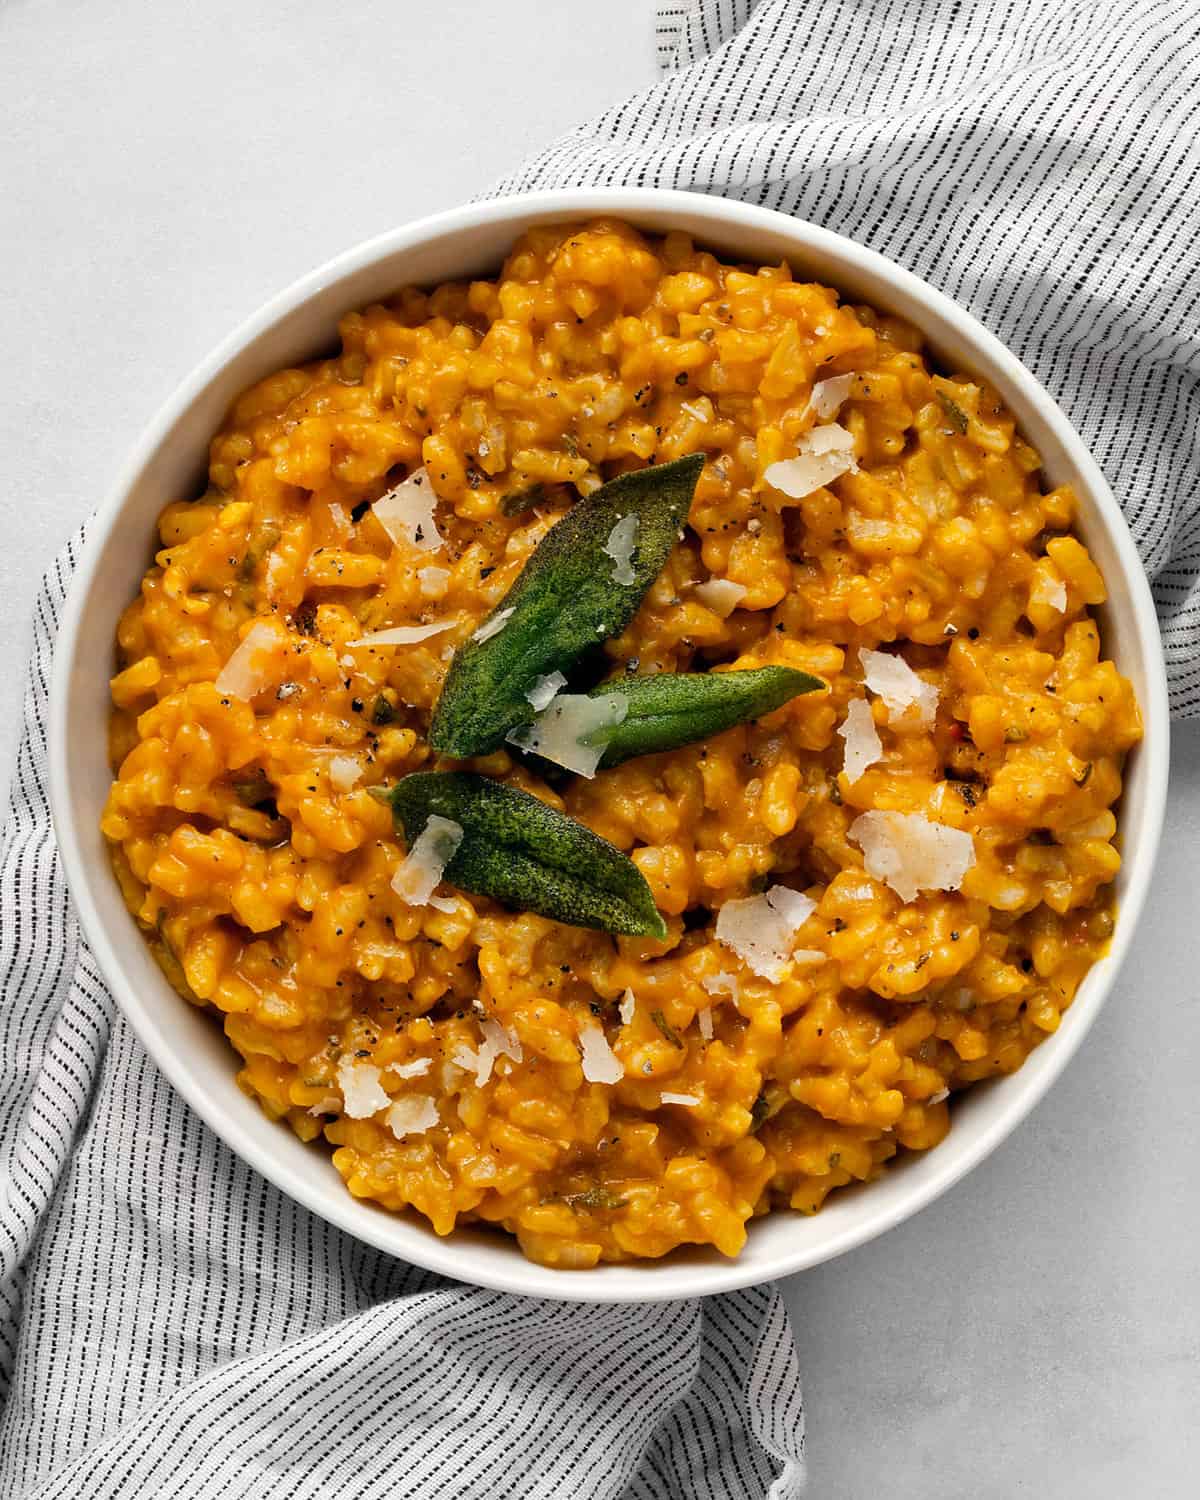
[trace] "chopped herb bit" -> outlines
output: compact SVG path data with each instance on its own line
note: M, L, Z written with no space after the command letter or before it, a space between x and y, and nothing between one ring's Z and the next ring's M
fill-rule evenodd
M511 492L503 497L500 504L502 514L511 517L521 514L543 502L547 493L545 484L539 482L519 491Z
M396 716L396 710L393 704L381 693L375 700L372 708L371 719L373 724L382 726L392 723Z
M599 1184L580 1193L568 1195L565 1200L575 1211L616 1211L626 1206L628 1200L615 1194L605 1186Z
M650 1012L651 1020L670 1044L681 1049L685 1047L685 1043L676 1030L670 1025L661 1009L657 1009Z
M233 790L238 800L246 807L255 808L273 797L274 789L265 772L259 767L248 777L233 783Z
M965 434L968 429L968 419L966 415L953 399L939 389L935 394L953 428L961 434Z

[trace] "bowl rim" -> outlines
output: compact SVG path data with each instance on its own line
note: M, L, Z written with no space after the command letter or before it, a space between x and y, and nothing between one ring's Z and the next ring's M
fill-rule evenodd
M274 295L216 345L165 401L134 444L91 522L60 621L51 681L48 750L51 809L55 836L81 926L111 993L150 1056L174 1088L236 1155L311 1212L375 1247L458 1281L513 1293L571 1301L646 1302L735 1290L824 1263L884 1233L937 1199L996 1149L1037 1104L1068 1065L1106 999L1137 930L1158 849L1166 802L1170 730L1165 669L1152 594L1126 521L1101 471L1066 416L1029 370L966 309L887 257L819 225L741 201L678 189L598 188L544 190L478 201L411 221L351 247ZM394 1220L343 1191L344 1203L335 1204L298 1174L284 1168L210 1101L184 1058L160 1043L151 1019L153 1008L127 979L118 948L129 936L110 933L93 897L87 856L70 809L67 708L81 619L105 541L116 528L128 497L165 437L216 377L251 343L354 274L435 237L511 222L515 230L548 217L612 215L637 224L641 213L672 212L709 221L716 236L770 232L794 240L798 254L826 255L886 281L933 322L947 324L1037 411L1083 479L1099 519L1118 557L1145 676L1140 702L1146 734L1137 751L1146 788L1135 846L1128 853L1121 916L1098 983L1071 1007L1075 1022L1051 1039L1050 1058L1035 1074L1022 1069L1002 1081L1011 1087L1007 1104L955 1159L863 1224L847 1226L813 1251L799 1235L794 1246L757 1260L672 1265L672 1259L572 1273L466 1246L431 1237L401 1251L378 1222Z

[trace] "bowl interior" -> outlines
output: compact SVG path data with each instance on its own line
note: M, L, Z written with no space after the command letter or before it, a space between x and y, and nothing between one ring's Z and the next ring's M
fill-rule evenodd
M97 523L60 633L51 734L53 802L59 843L89 940L118 1000L156 1061L187 1100L249 1163L311 1209L381 1249L467 1281L537 1295L598 1300L653 1299L715 1292L814 1265L885 1230L930 1200L990 1151L1035 1102L1071 1055L1104 997L1128 941L1149 875L1162 810L1167 745L1165 693L1149 592L1130 539L1102 480L1057 410L1023 368L963 313L899 269L838 237L765 211L687 194L591 192L506 200L426 221L351 252L281 297L221 347L173 399L144 438ZM1126 862L1118 883L1123 908L1111 954L1090 972L1058 1033L1013 1076L972 1090L956 1104L954 1128L938 1150L902 1160L874 1185L837 1194L815 1219L779 1213L755 1224L741 1259L731 1263L713 1251L677 1252L663 1262L578 1273L548 1271L527 1261L505 1235L466 1228L441 1241L418 1216L397 1216L350 1197L323 1146L304 1146L286 1127L270 1122L234 1084L236 1057L211 1018L183 1003L166 984L121 900L97 826L111 780L104 752L116 620L147 566L156 516L168 500L193 493L202 478L209 440L236 394L259 377L330 348L340 314L412 285L495 272L518 233L531 224L575 219L599 212L618 214L649 230L685 229L713 250L744 261L790 261L794 271L917 323L944 364L987 376L1042 454L1049 481L1074 484L1081 498L1080 531L1109 581L1113 597L1103 616L1106 648L1133 682L1146 715L1147 739L1130 760L1121 812Z

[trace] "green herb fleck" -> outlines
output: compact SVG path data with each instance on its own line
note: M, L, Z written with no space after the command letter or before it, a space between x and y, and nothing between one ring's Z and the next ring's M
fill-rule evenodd
M616 1211L626 1206L628 1200L615 1194L603 1185L597 1185L579 1193L568 1195L565 1200L575 1211Z
M937 389L935 394L953 428L962 435L968 431L968 420L967 416L954 400L941 390Z
M669 1043L674 1046L681 1049L685 1047L685 1043L676 1030L670 1025L661 1009L657 1009L650 1012L652 1021Z

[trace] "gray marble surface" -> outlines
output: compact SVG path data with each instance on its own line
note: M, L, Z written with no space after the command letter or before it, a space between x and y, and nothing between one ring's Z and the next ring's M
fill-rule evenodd
M274 291L340 249L403 220L467 200L536 146L652 79L650 0L548 5L541 0L442 0L430 7L375 0L321 7L260 0L7 0L0 8L0 319L4 340L0 434L0 636L8 665L0 675L0 758L7 769L15 740L30 606L40 571L107 489L126 450L171 388L216 341ZM1178 732L1167 841L1136 954L1085 1048L1050 1097L998 1153L936 1205L881 1240L787 1284L807 1390L812 1494L823 1500L1003 1500L1026 1495L1044 1500L1178 1500L1200 1494L1200 1189L1196 1164L1200 1022L1200 935L1195 854L1200 836L1200 733Z

